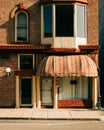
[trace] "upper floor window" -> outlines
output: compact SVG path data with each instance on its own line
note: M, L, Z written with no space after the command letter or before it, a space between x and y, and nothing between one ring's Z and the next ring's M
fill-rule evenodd
M86 37L86 13L84 12L86 12L85 8L86 10L85 6L77 5L77 37Z
M45 6L44 9L44 37L52 37L52 6Z
M74 16L74 12L73 7L74 9L73 5L56 5L56 36L60 37L61 36L65 37L69 36L73 36L74 30L73 31L74 19L73 21Z
M15 32L16 36L15 34L15 40L18 42L27 42L28 40L28 14L24 11L19 11L21 12L17 12L16 17L16 21Z
M54 36L59 37L78 37L85 38L86 36L86 6L82 4L53 4L51 5L43 5L43 24L44 22L43 31L44 37L52 37L54 32ZM55 30L52 30L53 29Z

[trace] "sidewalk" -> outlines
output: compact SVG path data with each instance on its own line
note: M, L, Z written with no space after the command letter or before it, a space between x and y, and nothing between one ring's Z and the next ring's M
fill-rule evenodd
M18 109L14 108L12 109L6 108L8 109L0 109L0 119L46 119L44 120L51 119L49 120L53 119L58 120L58 119L63 120L90 120L99 120L104 121L104 110L100 110L84 109L43 109L27 108L22 108Z

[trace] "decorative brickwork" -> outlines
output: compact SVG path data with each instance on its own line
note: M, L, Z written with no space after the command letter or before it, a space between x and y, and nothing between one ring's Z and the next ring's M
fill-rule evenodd
M45 3L58 2L77 2L84 3L88 3L88 0L41 0L41 3Z
M98 37L98 0L89 0L88 4L87 13L87 17L88 15L87 19L88 33L87 32L88 38L88 44L99 44Z

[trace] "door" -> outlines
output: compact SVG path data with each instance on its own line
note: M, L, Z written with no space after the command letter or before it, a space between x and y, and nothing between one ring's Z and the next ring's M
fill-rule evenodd
M21 83L20 88L21 86L20 91L20 99L21 101L20 100L21 106L31 106L32 104L32 79L30 78L21 78Z
M42 86L41 90L41 94L42 106L47 107L48 108L53 106L53 87L52 82L53 84L52 79L53 78L42 78L42 85L40 86Z

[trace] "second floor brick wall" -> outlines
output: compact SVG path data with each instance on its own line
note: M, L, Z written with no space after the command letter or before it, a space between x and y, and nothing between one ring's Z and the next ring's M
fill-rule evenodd
M0 44L9 43L14 43L15 39L15 20L14 15L11 19L11 15L15 9L15 8L19 6L19 1L17 0L13 1L11 0L11 2L8 0L0 0ZM29 37L30 35L29 39L29 43L36 43L34 44L40 43L40 34L41 36L40 27L40 1L38 0L25 0L23 1L25 8L25 9L29 14ZM15 13L15 11L14 12Z
M15 19L13 16L11 19L11 14L13 10L17 5L18 7L19 2L18 0L12 1L11 2L8 0L0 0L0 44L10 43L14 43L15 41ZM23 0L23 1L25 8L29 14L29 43L35 43L33 44L41 43L41 13L40 0ZM93 44L99 43L98 42L98 0L90 0L88 1L87 12L87 25L88 29L87 36L88 40L87 38L88 43Z
M87 16L88 14L87 22L88 24L87 23L88 29L88 43L94 44L98 44L99 43L98 38L98 0L89 0L88 3L88 9Z

